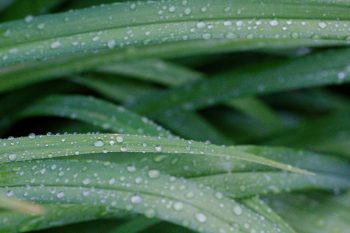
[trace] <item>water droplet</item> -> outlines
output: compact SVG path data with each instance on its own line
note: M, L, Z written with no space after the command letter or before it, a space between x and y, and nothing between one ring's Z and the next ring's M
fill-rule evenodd
M196 215L195 216L197 221L203 223L204 221L205 223L207 219L206 215L205 215L202 213L196 213Z
M161 146L156 146L155 149L157 152L161 152L162 150Z
M234 207L233 210L236 215L241 215L242 214L242 210L240 206L238 206L238 205Z
M35 18L31 15L27 15L29 16L26 16L24 20L25 20L26 23L31 23L34 19Z
M136 171L136 167L134 166L128 166L127 169L129 172L135 172Z
M136 177L135 179L135 183L139 184L142 183L143 179L140 177Z
M7 191L6 196L9 197L13 197L14 196L14 192L12 191Z
M230 21L224 21L224 26L231 26L232 24L232 22Z
M182 202L175 202L173 206L173 209L177 211L178 211L182 210L184 206Z
M169 8L169 12L173 13L174 12L176 11L176 7L174 6L170 6Z
M136 4L134 3L133 2L130 6L131 11L132 10L135 10L136 8Z
M277 26L278 25L278 21L276 20L272 20L268 23L272 26Z
M243 26L243 22L239 20L239 21L236 22L236 26L240 27Z
M108 183L111 185L115 184L115 180L116 182L115 178L111 178Z
M117 136L116 139L116 140L118 143L122 143L124 140L125 139L121 136Z
M140 196L134 195L136 196L132 196L131 199L131 203L136 204L140 204L142 202L142 198Z
M199 21L196 25L197 28L201 28L200 29L205 27L207 25L205 23L201 21L200 23Z
M339 72L337 75L338 79L341 80L345 79L346 75L344 72Z
M113 49L116 45L116 41L113 39L111 39L107 41L107 44L108 48Z
M318 25L319 27L323 29L327 27L327 24L324 22L320 22Z
M92 181L88 178L87 178L83 180L83 184L86 185L90 184L91 182Z
M57 48L61 47L61 43L58 41L56 41L52 43L50 47L53 49L57 49Z
M232 39L236 38L236 35L234 33L230 32L228 34L227 32L226 38L228 39Z
M109 143L112 147L115 143L115 141L111 140L110 139Z
M296 32L292 32L291 35L291 37L295 39L299 38L299 34Z
M45 25L44 23L40 23L37 27L39 27L37 28L41 30L44 29Z
M155 178L159 177L160 173L158 170L150 170L148 173L149 177L151 178Z
M104 145L103 141L99 140L95 142L94 145L96 147L102 147Z
M223 194L221 192L217 192L216 194L215 192L215 197L218 199L222 199L223 198Z
M184 11L184 12L186 15L190 15L192 11L190 8L186 8Z
M15 161L17 158L16 154L10 154L8 157L10 161Z
M57 195L57 198L61 199L66 195L62 192L59 192Z
M206 33L202 35L202 38L206 40L207 40L211 38L211 34L210 33Z

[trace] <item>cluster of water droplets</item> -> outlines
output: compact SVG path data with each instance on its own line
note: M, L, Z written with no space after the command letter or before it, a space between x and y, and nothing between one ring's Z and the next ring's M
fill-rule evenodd
M308 20L298 19L278 18L279 13L267 8L263 11L252 17L248 11L252 6L241 3L235 4L223 1L215 6L209 2L175 1L160 1L156 2L136 2L120 4L105 5L82 11L74 11L58 15L53 18L28 16L21 22L0 25L4 32L1 42L5 47L0 50L0 57L4 65L25 60L36 59L43 59L77 53L92 53L108 49L121 48L142 45L167 43L177 41L218 39L239 40L260 39L258 38L281 39L285 38L294 39L328 39L349 40L350 27L348 21L336 20L327 20L330 16L323 14L324 20ZM88 30L80 26L76 26L78 21L80 25L87 25ZM11 41L19 43L14 48ZM10 30L16 26L20 29L14 31ZM147 19L138 16L147 14ZM46 40L35 42L41 38ZM21 45L32 40L33 42Z
M32 159L47 158L78 155L87 154L115 152L163 153L172 154L193 154L202 155L206 153L214 153L216 148L221 148L212 145L184 140L176 138L153 137L122 134L108 134L91 133L87 134L75 134L51 135L53 134L35 136L37 135L31 133L28 137L3 139L0 143L0 149L3 153L0 159L2 161L28 160ZM36 148L29 150L31 143L35 143ZM46 149L41 152L40 149ZM13 154L11 151L17 151Z
M166 130L145 117L140 116L128 110L121 106L117 106L113 104L92 97L76 96L53 96L42 100L42 101L35 104L26 110L24 114L28 116L38 115L42 114L56 116L78 120L89 123L104 130L121 133L126 133L144 135L168 137L172 137L170 133ZM50 108L44 107L49 105Z
M47 161L31 162L19 164L10 164L6 170L11 184L5 184L3 179L0 183L0 191L10 197L16 197L27 200L54 203L65 203L69 202L88 203L94 206L105 206L104 214L110 213L118 209L122 209L142 214L150 218L155 217L170 221L201 231L206 228L220 229L224 232L234 232L241 227L248 228L257 232L269 232L270 226L266 221L243 206L227 198L221 193L216 192L206 187L189 182L183 179L161 174L158 170L148 170L136 168L132 165L125 166L107 162L91 161L80 161L51 160ZM259 222L259 229L254 226L253 222ZM222 221L232 222L228 225L223 223Z

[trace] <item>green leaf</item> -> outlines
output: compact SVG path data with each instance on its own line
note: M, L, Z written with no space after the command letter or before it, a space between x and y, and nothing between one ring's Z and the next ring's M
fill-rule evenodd
M245 41L253 39L266 39L283 38L293 41L309 39L315 41L336 41L340 44L346 44L348 35L348 27L346 23L339 23L339 19L345 22L350 19L345 6L349 3L338 4L332 3L315 4L310 1L302 4L284 3L276 1L260 4L254 1L241 1L233 3L229 1L219 0L212 5L212 0L201 1L196 0L182 4L181 0L131 3L118 3L72 12L46 16L42 16L24 21L11 22L0 25L0 29L8 31L0 40L0 52L3 58L0 67L27 61L47 59L81 53L87 53L91 54L97 51L104 51L114 48L121 48L146 45L169 44L183 41L210 40L215 42L220 40ZM253 20L255 31L251 30L249 23ZM14 54L7 51L17 48ZM240 7L240 11L233 10ZM204 12L198 9L205 9ZM118 18L113 17L118 14Z
M112 64L118 62L149 58L171 58L189 55L201 54L205 53L224 52L235 50L243 51L249 49L255 49L267 46L277 47L281 46L285 47L287 46L291 47L298 46L300 42L289 41L284 39L279 39L265 40L259 39L259 43L254 39L242 43L234 41L221 41L217 42L207 41L195 41L179 42L175 44L163 44L152 46L140 47L118 51L112 51L99 54L99 56L83 55L79 54L48 61L32 62L27 64L15 65L0 70L0 92L6 91L33 83L40 82L46 80L61 78L70 74L93 69L101 65ZM308 40L304 41L303 45L312 43ZM328 40L327 44L331 43Z
M170 133L161 127L156 125L145 117L138 116L122 107L114 105L108 102L91 97L77 96L52 96L39 100L38 102L24 110L24 112L20 113L20 117L43 116L57 116L75 119L85 122L90 123L103 129L121 133L140 134L155 136L171 137Z
M278 117L273 111L272 109L267 106L267 105L255 98L251 97L245 97L247 98L243 98L233 99L229 101L228 100L228 105L233 107L236 108L249 116L250 116L259 121L264 125L268 127L272 130L280 130L282 127L282 122Z
M162 92L157 95L153 95L146 99L144 97L142 102L131 104L130 108L142 114L155 115L159 111L178 109L192 110L201 108L225 101L230 98L243 97L303 88L334 84L340 84L349 81L350 72L347 58L350 57L350 50L345 49L343 50L334 50L316 54L298 59L281 62L273 62L266 63L257 67L242 68L231 72L225 73L212 79L200 81Z
M247 199L243 200L244 205L245 204L256 211L264 216L267 216L268 219L273 222L278 223L278 224L280 228L284 232L295 232L295 230L290 227L285 221L268 206L265 202L258 198L250 198L252 199Z
M193 179L196 181L214 188L231 196L237 198L237 197L252 196L256 194L264 194L273 193L288 192L292 190L295 191L320 189L320 188L332 190L345 189L350 188L350 183L346 177L333 176L329 174L325 175L321 174L317 174L313 176L294 174L286 174L279 172L244 172L246 173L230 174L223 174L200 177Z
M168 221L202 232L216 232L221 229L229 231L235 223L234 232L247 232L245 225L249 223L250 227L249 231L261 229L267 232L275 232L278 227L260 217L252 211L230 199L223 197L215 198L215 191L182 179L167 176L155 171L133 170L124 166L108 163L88 161L56 161L40 161L28 163L11 163L2 167L1 192L46 203L76 203L103 206L106 212L113 213L114 209L119 210L128 210L136 213L140 213L150 218L156 217ZM25 188L30 181L30 190ZM69 185L64 181L69 179ZM157 191L162 188L161 194ZM174 209L169 212L169 207Z
M150 81L167 86L176 86L204 78L204 75L200 73L182 66L161 60L157 59L149 59L140 61L124 62L118 63L97 68L96 71L101 73L121 75L127 76L129 78L139 80Z
M155 90L154 87L145 83L142 83L127 79L113 76L114 77L105 76L103 75L98 77L83 75L85 76L75 76L69 80L73 82L95 91L97 93L113 101L122 102L133 102L137 98L146 95Z
M130 78L137 78L135 79L150 81L172 87L173 86L179 86L183 84L190 83L195 81L202 80L206 78L204 74L194 71L184 67L160 60L147 60L134 62L114 64L110 66L99 68L98 71L104 73L120 75L126 75ZM259 121L263 124L273 129L277 129L281 128L281 122L269 107L265 106L260 100L252 98L246 98L230 100L227 102L227 106L234 107ZM108 92L109 86L105 86L106 91L102 91L102 93L109 93L113 96L113 92ZM145 96L141 96L130 102L141 101ZM84 79L80 79L83 84L90 81ZM122 92L121 88L118 88L118 84L114 84L115 88ZM103 82L100 78L96 78L96 82ZM97 87L90 85L91 89ZM191 138L197 139L198 137L195 136ZM157 95L155 91L153 94ZM167 114L170 115L177 113ZM191 118L190 116L185 118ZM201 128L200 126L195 128ZM173 120L169 122L175 121Z
M192 141L188 141L181 139L170 139L159 137L116 134L78 134L70 135L66 135L37 136L33 136L11 139L13 138L0 140L2 147L0 147L0 163L7 163L13 161L22 161L46 158L62 157L83 154L118 152L127 152L132 153L136 152L145 153L189 154L193 154L223 157L228 159L239 160L260 164L298 173L311 174L304 170L271 160L267 159L237 150L233 147L225 147Z

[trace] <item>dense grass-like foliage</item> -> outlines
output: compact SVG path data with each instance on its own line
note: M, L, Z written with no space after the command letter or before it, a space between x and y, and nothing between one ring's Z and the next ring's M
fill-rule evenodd
M80 0L2 0L0 4L0 152L0 233L34 232L87 233L161 233L200 232L211 233L349 233L350 225L350 122L350 101L347 89L350 76L350 0L158 0L154 1Z

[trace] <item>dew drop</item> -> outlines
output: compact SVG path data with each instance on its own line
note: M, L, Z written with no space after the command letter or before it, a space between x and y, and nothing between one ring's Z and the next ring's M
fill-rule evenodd
M232 22L230 21L224 21L224 26L231 26L232 24Z
M323 29L327 27L327 24L324 22L320 22L318 25L319 27Z
M10 161L15 161L17 158L16 154L10 154L8 157Z
M136 171L136 167L134 166L128 166L127 169L129 172L135 172Z
M140 196L134 195L136 196L132 196L131 199L131 203L136 204L140 204L142 202L142 198Z
M57 48L61 47L61 43L58 41L56 41L52 43L50 47L53 49L57 49Z
M124 140L125 139L121 136L117 136L116 139L116 140L118 143L122 143Z
M57 195L57 198L61 199L66 195L62 192L59 192Z
M236 38L236 35L233 33L229 32L229 33L226 34L228 35L224 36L228 39L232 39Z
M107 41L107 44L108 48L113 49L116 45L116 41L113 39L111 39Z
M162 150L161 146L156 146L155 149L157 152L161 152Z
M151 178L155 178L159 177L160 173L158 170L150 170L148 173L149 177Z
M26 16L24 20L25 20L26 23L31 23L33 21L34 17L31 15L27 15L29 16Z
M90 184L91 182L92 181L88 178L87 178L83 180L83 184L86 185Z
M175 202L173 206L173 209L177 211L181 211L182 210L184 206L182 202Z
M211 38L211 34L210 33L206 33L202 35L202 38L206 40L207 40Z
M295 39L299 38L299 34L296 32L292 32L291 37Z
M109 143L112 147L115 143L115 141L111 140L110 139Z
M221 192L217 192L216 194L215 192L215 197L218 199L222 199L223 198L223 194Z
M6 194L7 197L13 197L14 196L14 192L12 191L8 191Z
M99 140L95 142L94 145L96 147L102 147L104 145L103 141Z
M186 8L184 11L185 15L190 15L192 11L190 8Z
M111 185L115 184L115 180L116 182L115 178L111 178L108 183Z
M236 215L241 215L242 214L242 210L240 206L238 206L238 205L234 207L233 210Z
M205 27L207 25L205 23L201 21L202 22L198 22L196 25L196 27L200 29Z
M345 79L346 74L343 72L339 72L337 75L338 79L341 80Z
M174 12L176 11L176 7L174 6L170 6L169 8L169 12L173 13Z
M37 28L41 30L44 29L45 25L44 23L40 23L37 27L39 27Z
M272 20L268 23L272 26L277 26L278 25L278 21L276 20Z
M131 11L132 10L135 10L136 8L136 4L134 3L133 2L130 6Z
M205 215L202 213L196 213L195 217L198 222L202 222L200 223L206 222L207 218L206 215Z

